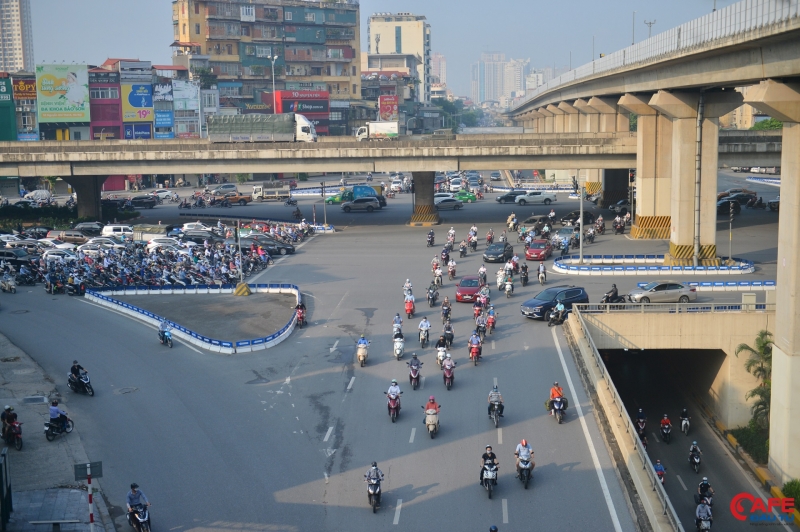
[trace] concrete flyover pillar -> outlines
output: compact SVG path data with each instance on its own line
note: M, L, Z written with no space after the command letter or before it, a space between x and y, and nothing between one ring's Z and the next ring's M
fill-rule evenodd
M544 117L544 128L543 133L554 133L554 114L549 111L544 107L542 107L537 109L536 111Z
M624 94L618 102L618 106L638 116L637 125L637 154L635 215L631 232L632 238L647 239L668 239L670 234L671 158L672 124L671 120L648 105L651 95Z
M410 221L410 225L421 226L435 225L439 223L440 218L437 210L434 205L434 187L435 171L424 171L422 172L412 172L414 187L414 210Z
M546 110L553 114L554 128L554 133L561 133L565 132L565 113L556 106L551 104L546 107Z
M675 265L689 265L693 264L695 228L695 176L697 141L697 115L700 93L659 91L651 99L648 105L671 118L672 124L672 164L670 252L666 262ZM717 190L719 117L740 106L742 102L742 94L733 91L703 93L704 108L701 129L702 148L701 152L699 232L700 249L698 259L702 265L719 265L716 250L716 200Z
M539 133L543 132L543 121L540 121L543 115L533 110L528 112L526 116L528 116L531 123L532 132Z
M770 79L748 90L745 101L768 115L784 122L781 159L781 179L778 239L777 279L774 345L772 352L772 375L769 454L769 468L781 484L791 479L800 479L800 298L800 215L800 84L783 84Z
M89 218L95 221L102 221L101 198L102 186L108 176L67 176L61 178L71 185L77 196L77 213L79 218Z
M573 133L580 132L579 125L579 111L574 106L567 102L563 101L558 104L558 109L564 113L564 132Z
M572 104L579 112L579 132L592 133L600 131L599 126L599 113L594 108L590 107L587 101L583 99L578 99Z
M629 131L629 125L627 113L621 112L617 104L618 98L606 98L592 97L588 102L589 107L595 109L599 114L599 132L622 132Z

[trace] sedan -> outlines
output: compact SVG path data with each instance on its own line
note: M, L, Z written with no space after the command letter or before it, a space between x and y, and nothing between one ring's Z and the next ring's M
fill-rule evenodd
M76 245L72 243L67 243L55 238L44 238L37 240L45 247L50 248L54 248L71 250L75 249Z
M454 194L445 192L439 192L434 194L434 202L438 199L451 198L455 198Z
M167 189L157 189L151 193L152 195L157 197L162 200L167 199L172 196L173 192L171 190Z
M562 217L560 221L562 225L566 225L569 223L574 225L579 220L580 216L580 210L576 210L570 212L563 217ZM595 222L595 215L589 212L584 211L584 225L588 225Z
M675 281L655 281L644 286L630 291L628 295L633 302L640 303L659 303L672 302L687 303L691 301L696 301L697 295L695 288Z
M87 243L77 247L77 251L82 252L86 255L93 257L95 257L107 251L107 248L99 244ZM47 254L44 256L47 257Z
M525 255L526 260L534 260L543 261L552 255L552 246L549 240L533 240L530 245L530 247L526 250Z
M113 237L96 237L91 239L86 243L93 244L97 244L103 246L107 248L113 248L117 250L122 250L127 249L128 246L119 240Z
M726 200L739 202L740 205L746 205L750 201L757 198L757 194L743 193L735 193L737 194L732 194L724 198Z
M195 242L188 241L184 242L180 242L178 239L169 237L160 237L149 240L146 246L148 251L161 246L172 246L185 247L190 248L197 245Z
M398 179L395 179L391 184L389 189L393 192L401 192L403 188L403 184L402 180Z
M486 249L483 255L483 260L486 262L505 262L514 256L513 246L507 242L497 242L489 245Z
M94 234L99 235L104 227L104 224L97 222L81 222L74 226L74 229L83 231L88 234Z
M568 310L576 303L589 303L589 298L584 288L573 286L562 285L548 288L539 293L533 298L526 301L521 305L521 314L529 318L536 319L544 319L552 308L554 308L559 300L560 300Z
M182 227L184 231L194 230L205 231L212 231L213 227L200 222L191 222L189 223L184 223Z
M263 247L271 256L278 255L286 255L295 253L295 248L293 245L269 239L260 238L258 239L247 237L248 238L243 238L241 243L243 248L245 247L250 248L253 242L255 242L257 246ZM230 244L235 245L235 239L225 239L225 244Z
M72 252L64 249L50 249L44 252L43 257L45 261L58 260L62 260L66 262L78 261L78 256Z
M14 204L15 207L24 208L38 208L38 202L28 199L21 199L15 203Z
M531 216L522 221L521 227L525 227L529 230L535 230L540 232L546 224L552 225L548 216L544 215L534 215L536 216Z
M496 171L495 172L491 172L490 176L490 180L493 181L499 181L501 180L501 176L500 172Z
M473 275L463 276L456 288L456 302L471 302L475 300L477 294L481 287L481 282L479 276Z
M622 215L626 214L630 208L630 201L627 199L623 199L614 204L609 207L609 210L615 213Z
M476 195L466 190L461 190L453 196L462 202L471 203L475 202L477 199Z
M151 209L155 207L157 202L152 196L146 195L131 197L131 202L134 207Z
M457 199L453 198L442 198L434 201L435 206L437 210L449 209L458 210L463 206L463 202Z

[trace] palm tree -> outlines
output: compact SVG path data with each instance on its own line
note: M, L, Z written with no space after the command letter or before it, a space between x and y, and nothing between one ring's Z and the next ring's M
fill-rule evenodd
M772 334L766 330L760 330L755 341L755 348L743 343L737 346L735 353L737 357L742 352L748 353L749 357L745 364L746 370L761 381L759 386L747 392L746 399L756 398L751 407L753 419L760 427L765 428L769 427L771 396L772 345L773 347Z

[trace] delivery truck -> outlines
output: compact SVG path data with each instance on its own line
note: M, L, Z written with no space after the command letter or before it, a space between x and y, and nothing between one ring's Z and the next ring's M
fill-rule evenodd
M272 115L260 114L232 115L212 115L208 117L208 137L210 142L215 143L262 142L317 142L317 136L314 126L305 116L294 113Z
M397 121L379 121L377 122L368 122L367 125L359 128L356 133L356 137L359 141L370 140L396 140L399 135L399 126Z

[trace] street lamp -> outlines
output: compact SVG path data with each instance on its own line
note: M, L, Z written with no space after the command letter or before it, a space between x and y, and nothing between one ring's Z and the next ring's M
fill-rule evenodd
M406 124L406 133L408 136L408 126L409 122L413 120L416 121L417 119L417 117L410 117L412 118L408 118Z
M272 81L273 101L273 114L277 113L276 112L276 104L275 81L275 63L279 57L276 55L268 58L271 62Z

